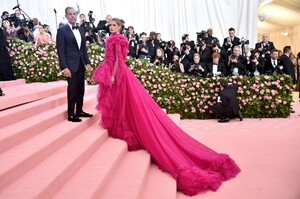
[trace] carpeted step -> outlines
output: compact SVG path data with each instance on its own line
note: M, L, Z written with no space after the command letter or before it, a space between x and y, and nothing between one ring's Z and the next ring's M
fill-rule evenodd
M150 159L150 155L144 150L141 150L133 152L127 153L123 160L120 164L118 169L114 173L111 177L110 181L102 188L103 191L95 198L99 199L119 199L123 198L134 199L140 199L145 182L147 178L151 163Z
M99 114L94 110L93 111L91 107L88 111L96 114L91 118L87 119L83 119L83 122L77 123L72 123L65 120L53 126L42 132L30 139L24 142L1 154L0 163L0 189L6 186L11 183L19 177L30 170L50 155L59 149L65 144L77 136L94 123L98 123L99 118Z
M145 186L142 193L141 199L176 199L177 193L176 182L174 178L168 173L162 172L156 165L152 164L147 178Z
M0 81L0 88L4 89L2 88L12 87L20 85L22 85L26 84L26 80L24 79L19 79L15 80L5 81Z
M68 143L59 150L50 156L30 171L22 176L14 182L0 191L0 198L13 199L19 198L26 199L39 198L43 199L52 198L53 196L80 168L103 143L107 139L108 135L102 130L100 130L97 123L96 123Z
M103 189L104 186L112 175L114 174L118 166L120 166L123 159L126 153L128 153L127 146L125 142L117 139L108 138L92 157L83 165L80 169L70 180L53 198L56 199L74 199L93 198L97 199L99 194Z
M66 109L66 104L62 105L48 111L40 113L21 121L8 126L1 129L0 138L0 154L9 149L29 139L39 133L64 120L66 120L67 116ZM96 99L94 95L89 95L85 97L85 102L83 106L88 107L92 105L94 107Z
M29 103L24 104L13 108L1 111L0 118L0 131L4 127L15 123L37 114L50 110L54 108L63 104L67 103L67 99L66 92L63 92L52 96ZM88 86L87 88L86 86L85 96L90 95L92 95L96 96L97 88L96 86Z
M67 85L66 81L57 81L59 82L38 83L34 83L9 87L5 89L5 96L0 98L0 110L10 108L26 103L45 98L66 91Z

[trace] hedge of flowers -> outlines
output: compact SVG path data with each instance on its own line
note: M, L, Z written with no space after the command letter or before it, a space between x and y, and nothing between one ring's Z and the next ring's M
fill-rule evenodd
M216 102L217 97L221 87L219 83L220 77L210 78L203 78L184 75L180 73L175 73L162 66L153 66L146 61L130 58L126 61L129 67L155 100L162 108L166 108L169 113L179 113L183 119L202 119L215 118L210 109ZM285 75L276 76L272 76L260 75L262 76L251 77L235 76L225 78L231 83L239 84L238 95L244 117L257 118L286 117L290 116L292 99L292 81L290 77ZM43 44L35 48L30 44L17 39L13 39L9 41L9 49L17 77L26 79L27 82L45 82L63 79L59 73L60 70L56 51L55 44ZM93 44L88 44L88 51L91 62L93 68L96 68L104 59L104 50L98 46ZM92 72L87 74L87 79L90 84L95 84L91 79Z

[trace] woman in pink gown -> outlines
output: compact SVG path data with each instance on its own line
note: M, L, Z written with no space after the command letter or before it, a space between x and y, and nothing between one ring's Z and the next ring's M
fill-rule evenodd
M178 127L151 97L125 63L127 55L128 43L127 39L119 33L121 25L120 19L113 19L110 23L110 28L111 36L107 39L105 57L105 61L98 66L93 75L93 80L99 84L97 109L101 112L102 118L100 123L102 127L108 129L109 135L115 138L123 139L127 142L129 150L146 149L151 156L153 162L158 165L160 169L171 174L177 181L177 189L188 195L194 195L202 191L210 189L216 191L223 181L235 177L241 170L228 155L216 153L216 152L195 140Z

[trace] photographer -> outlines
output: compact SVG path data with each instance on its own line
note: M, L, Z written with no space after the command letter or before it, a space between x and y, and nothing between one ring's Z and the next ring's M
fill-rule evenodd
M156 53L156 54L155 58L150 62L154 64L152 65L163 65L167 67L168 65L168 60L165 58L164 54L164 50L161 48L157 48Z
M100 33L99 31L97 35L98 37L98 42L100 43L98 43L101 47L106 48L106 41L107 37L105 33L100 31Z
M89 21L86 21L86 16L83 14L80 15L80 23L79 25L85 30L85 34L86 40L87 41L91 43L99 43L97 33L97 29L94 25L95 18L93 18L93 11L89 11L88 15L89 19Z
M258 43L256 43L255 48L256 49L260 51L261 52L261 56L265 58L265 59L269 59L270 58L270 54L273 49L275 49L273 42L269 42L268 40L268 36L265 32L262 36L262 41Z
M111 15L107 15L105 19L106 20L100 20L97 26L97 31L103 30L101 31L103 31L107 34L110 34L109 28L109 24L112 19L112 16Z
M140 39L141 39L139 43L139 45L137 45L138 58L140 59L144 59L149 61L150 63L151 57L149 53L149 51L150 47L148 42L147 41L147 34L144 32L143 31L140 35Z
M186 43L182 43L181 46L180 53L181 51L180 59L179 59L181 64L182 63L184 67L185 71L187 71L190 64L191 63L193 62L193 54L195 54L190 51L190 49L191 47Z
M206 66L204 62L200 62L201 58L200 60L200 55L197 53L196 52L193 56L193 63L190 63L188 67L187 66L187 70L185 70L187 75L193 75L201 77L206 77L207 71Z
M221 79L220 82L222 89L220 92L217 102L217 104L213 105L212 110L217 117L221 119L217 121L221 123L228 122L231 120L228 118L239 118L240 121L244 120L243 119L242 113L241 113L237 96L237 93L238 85L234 84L230 85L227 84L229 83L225 80Z
M233 54L229 56L228 61L229 70L228 73L230 75L245 75L246 73L246 66L247 60L244 56L240 55L240 48L239 46L235 46L233 49Z
M249 58L249 64L247 64L247 75L250 76L256 76L264 73L264 66L265 62L263 58L261 56L260 58L260 53L257 49L253 49Z
M264 73L269 75L273 75L282 74L283 72L283 67L280 59L279 58L279 53L277 49L273 49L271 52L270 58L266 60L265 64Z
M133 26L129 26L127 30L127 37L129 42L128 49L128 56L135 58L137 58L137 54L138 38L139 38L137 34L135 32Z
M172 61L169 65L169 69L175 72L179 72L184 73L185 71L184 67L182 63L180 63L178 55L173 55Z
M168 59L169 63L172 62L173 57L174 55L178 55L179 57L179 49L175 46L175 42L172 40L171 40L167 42L166 45L166 50L165 55L166 53L166 58Z
M196 53L199 53L201 57L201 60L206 64L207 64L212 61L212 57L211 59L212 54L212 50L208 47L203 38L199 38L198 37L197 42L195 49Z
M234 28L230 28L228 31L229 33L229 37L228 37L224 39L222 48L224 49L227 54L228 55L232 54L233 50L234 47L238 45L239 45L240 41L240 39L239 38L235 36L235 30Z

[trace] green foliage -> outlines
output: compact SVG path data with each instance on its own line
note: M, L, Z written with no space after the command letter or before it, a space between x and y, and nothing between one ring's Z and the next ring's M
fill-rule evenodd
M210 109L216 102L217 97L221 87L219 83L220 77L204 78L189 76L173 72L163 66L154 66L146 61L129 58L127 64L149 93L161 107L167 109L168 113L179 113L182 118L197 119L206 119L214 117ZM289 117L292 100L292 80L288 75L272 76L260 75L262 76L250 77L236 76L224 78L231 83L239 84L238 94L242 110L244 117L257 118ZM60 74L59 64L55 44L42 44L35 48L29 43L24 42L17 39L11 39L9 42L9 50L17 78L24 78L28 82L43 82L54 81L64 79ZM104 49L94 44L88 44L88 52L92 67L95 69L104 59ZM95 84L91 79L92 72L86 74L88 83Z

